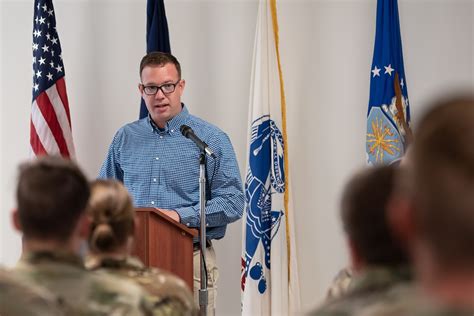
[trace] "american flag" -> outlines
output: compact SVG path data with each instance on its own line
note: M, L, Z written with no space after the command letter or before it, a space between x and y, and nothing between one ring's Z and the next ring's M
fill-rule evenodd
M30 130L30 143L33 156L44 155L59 155L70 158L75 158L75 152L72 135L70 114L65 82L65 73L60 44L56 26L56 22L52 0L35 0L33 27L33 42L32 46L33 54L33 69L32 106Z

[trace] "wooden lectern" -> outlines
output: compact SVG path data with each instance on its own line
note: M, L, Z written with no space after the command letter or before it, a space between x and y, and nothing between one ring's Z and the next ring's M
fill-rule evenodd
M145 265L162 269L172 272L183 279L189 286L192 291L193 287L193 237L197 237L198 233L196 229L191 229L182 224L175 221L153 208L136 208L136 217L138 222L138 226L135 233L135 247L133 254L140 258Z

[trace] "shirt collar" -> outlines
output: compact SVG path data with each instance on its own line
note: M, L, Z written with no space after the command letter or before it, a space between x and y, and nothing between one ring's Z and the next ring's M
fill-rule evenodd
M181 125L185 124L188 120L189 112L187 108L184 104L185 103L181 103L182 107L182 108L181 112L167 122L165 127L163 130L158 128L158 127L154 122L149 113L147 119L152 129L152 131L156 131L159 133L164 133L171 134L169 133L179 132Z
M105 256L97 255L89 255L85 261L85 265L89 270L93 270L101 268L120 269L128 269L135 270L144 269L144 265L138 258L130 256L120 257L116 257L104 255Z
M401 266L387 267L371 266L366 268L366 271L358 275L354 276L353 281L351 284L352 291L363 291L386 288L387 287L397 283L408 282L412 281L413 277L412 270L410 266L404 265L399 265Z
M83 264L81 258L77 255L70 252L64 251L50 251L44 250L46 251L33 251L25 252L22 256L21 260L33 264L37 264L41 262L54 262L70 264L79 267L83 268Z

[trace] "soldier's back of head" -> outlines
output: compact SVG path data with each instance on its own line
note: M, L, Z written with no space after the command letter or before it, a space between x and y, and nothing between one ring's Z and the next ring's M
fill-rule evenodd
M100 270L134 282L147 293L147 303L153 306L153 315L194 315L197 311L192 294L185 282L172 274L155 268L146 268L138 258L131 256L129 246L133 241L135 225L133 204L130 195L122 183L114 180L95 180L91 186L91 197L89 202L88 213L91 223L89 238L90 253L86 261L87 268L96 271Z
M328 301L317 309L309 313L313 315L355 315L363 309L388 301L392 302L401 299L392 289L396 287L411 288L412 276L408 254L403 246L393 235L389 227L387 207L394 183L397 166L392 165L366 168L351 177L346 186L342 197L341 210L342 223L348 240L354 274L351 278L350 284L345 293L334 299Z
M474 271L474 96L453 98L436 104L425 115L422 119L417 130L413 153L413 182L415 214L415 219L420 237L428 243L439 264L449 267L469 267L469 270Z
M418 249L414 252L422 285L433 298L455 308L470 308L474 314L474 95L468 95L451 98L434 105L421 120L417 130L413 153L413 209Z

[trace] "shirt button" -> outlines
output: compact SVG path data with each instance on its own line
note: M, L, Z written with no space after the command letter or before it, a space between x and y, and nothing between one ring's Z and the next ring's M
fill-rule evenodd
M159 157L155 157L156 160L159 160Z
M155 178L153 178L153 182L156 182L158 180Z
M190 226L190 223L185 224L188 226Z
M174 129L171 129L171 132L174 132Z
M164 136L159 136L160 139L164 138L162 137Z
M151 201L151 203L153 206L155 202L153 201Z

